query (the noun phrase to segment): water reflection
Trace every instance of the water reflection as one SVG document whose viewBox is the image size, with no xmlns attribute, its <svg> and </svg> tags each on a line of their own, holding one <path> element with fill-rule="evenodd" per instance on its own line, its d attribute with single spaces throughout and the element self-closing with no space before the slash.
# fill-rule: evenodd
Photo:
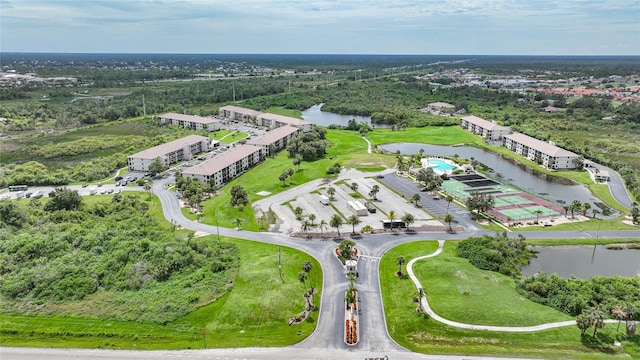
<svg viewBox="0 0 640 360">
<path fill-rule="evenodd" d="M 321 126 L 339 125 L 346 126 L 349 120 L 354 119 L 359 123 L 364 122 L 371 125 L 371 117 L 367 116 L 351 115 L 345 115 L 323 111 L 321 111 L 322 104 L 312 106 L 311 108 L 302 111 L 302 118 L 305 120 Z M 387 127 L 389 126 L 374 124 L 373 127 Z"/>
<path fill-rule="evenodd" d="M 482 149 L 466 146 L 448 146 L 411 143 L 396 143 L 378 146 L 379 149 L 393 153 L 398 150 L 404 154 L 416 154 L 423 148 L 425 157 L 429 155 L 452 157 L 457 156 L 468 159 L 473 158 L 493 170 L 489 175 L 499 176 L 502 182 L 513 185 L 535 195 L 563 206 L 577 200 L 590 203 L 593 208 L 597 208 L 594 203 L 599 201 L 591 193 L 585 185 L 572 182 L 563 178 L 535 172 L 523 165 L 515 162 L 498 154 Z"/>
<path fill-rule="evenodd" d="M 598 275 L 607 276 L 611 276 L 618 275 L 632 277 L 630 276 L 640 275 L 640 250 L 610 250 L 603 246 L 596 246 L 594 254 L 594 246 L 554 246 L 552 247 L 533 247 L 538 253 L 536 258 L 532 259 L 530 264 L 522 268 L 523 275 L 532 275 L 540 272 L 555 273 L 562 277 L 567 278 L 573 276 L 580 278 L 590 278 Z"/>
</svg>

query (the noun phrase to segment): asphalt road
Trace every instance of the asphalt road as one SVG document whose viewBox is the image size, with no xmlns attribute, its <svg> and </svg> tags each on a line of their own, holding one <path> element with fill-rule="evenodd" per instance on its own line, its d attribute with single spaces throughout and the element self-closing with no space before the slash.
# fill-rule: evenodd
<svg viewBox="0 0 640 360">
<path fill-rule="evenodd" d="M 349 283 L 345 276 L 343 267 L 331 253 L 341 240 L 310 240 L 291 237 L 278 233 L 260 233 L 224 228 L 192 222 L 182 215 L 176 194 L 164 188 L 169 179 L 153 182 L 154 193 L 160 198 L 165 217 L 174 223 L 191 230 L 292 247 L 307 252 L 321 264 L 324 277 L 322 297 L 318 303 L 320 308 L 316 331 L 302 342 L 287 348 L 252 348 L 181 351 L 128 351 L 69 349 L 0 348 L 2 360 L 13 359 L 27 360 L 38 359 L 156 359 L 160 358 L 223 359 L 384 359 L 385 354 L 390 359 L 469 359 L 469 356 L 431 356 L 412 353 L 396 344 L 387 332 L 379 285 L 379 260 L 387 250 L 399 244 L 419 240 L 453 240 L 493 233 L 479 227 L 469 219 L 462 217 L 459 224 L 465 226 L 466 230 L 455 233 L 431 232 L 412 234 L 400 232 L 369 235 L 355 240 L 362 255 L 358 265 L 359 277 L 356 285 L 360 295 L 361 323 L 360 342 L 352 347 L 345 344 L 343 338 L 344 293 Z M 614 231 L 608 230 L 597 233 L 593 231 L 558 231 L 509 233 L 509 236 L 523 235 L 528 238 L 600 238 L 617 237 L 640 238 L 640 231 Z M 407 184 L 403 184 L 407 192 L 416 193 Z M 451 203 L 452 211 L 463 210 Z M 443 199 L 440 203 L 447 204 Z"/>
</svg>

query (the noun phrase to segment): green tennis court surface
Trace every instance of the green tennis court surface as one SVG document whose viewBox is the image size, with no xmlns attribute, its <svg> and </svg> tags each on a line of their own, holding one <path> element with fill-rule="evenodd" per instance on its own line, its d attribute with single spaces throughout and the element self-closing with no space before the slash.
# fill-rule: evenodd
<svg viewBox="0 0 640 360">
<path fill-rule="evenodd" d="M 496 197 L 494 200 L 494 207 L 502 207 L 512 205 L 518 205 L 529 204 L 533 203 L 532 201 L 523 197 L 516 195 L 514 196 Z"/>
<path fill-rule="evenodd" d="M 543 206 L 530 206 L 528 207 L 522 207 L 510 209 L 500 210 L 496 210 L 506 216 L 512 219 L 526 219 L 539 217 L 554 216 L 559 214 L 555 211 Z"/>
</svg>

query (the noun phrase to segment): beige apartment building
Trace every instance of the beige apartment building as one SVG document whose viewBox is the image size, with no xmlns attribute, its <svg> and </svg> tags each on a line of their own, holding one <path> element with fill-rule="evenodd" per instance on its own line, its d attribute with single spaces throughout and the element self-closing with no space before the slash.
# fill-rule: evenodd
<svg viewBox="0 0 640 360">
<path fill-rule="evenodd" d="M 255 146 L 261 147 L 262 151 L 265 156 L 271 156 L 280 151 L 286 148 L 287 145 L 292 136 L 301 131 L 300 129 L 289 125 L 286 125 L 270 131 L 259 137 L 248 141 L 247 144 Z M 272 147 L 273 153 L 270 152 L 270 147 Z"/>
<path fill-rule="evenodd" d="M 470 131 L 486 139 L 491 140 L 498 140 L 509 134 L 511 128 L 502 126 L 498 124 L 494 121 L 488 121 L 479 117 L 475 116 L 467 116 L 462 118 L 461 119 L 461 127 Z"/>
<path fill-rule="evenodd" d="M 263 126 L 272 129 L 289 125 L 300 129 L 305 132 L 310 131 L 313 124 L 307 121 L 282 115 L 267 113 L 263 113 L 258 111 L 230 105 L 219 108 L 219 116 L 231 120 L 239 121 L 259 126 Z"/>
<path fill-rule="evenodd" d="M 161 125 L 170 124 L 179 126 L 188 129 L 199 130 L 216 131 L 221 128 L 221 124 L 220 120 L 198 116 L 174 113 L 166 113 L 158 116 Z"/>
<path fill-rule="evenodd" d="M 542 141 L 520 133 L 514 133 L 503 137 L 503 146 L 520 155 L 538 163 L 550 169 L 575 169 L 577 166 L 576 161 L 580 156 L 570 151 L 561 148 L 550 142 Z"/>
<path fill-rule="evenodd" d="M 207 185 L 213 181 L 215 185 L 220 186 L 239 176 L 263 160 L 264 156 L 261 147 L 250 145 L 242 145 L 232 149 L 221 155 L 205 161 L 183 171 L 183 176 L 194 178 Z"/>
<path fill-rule="evenodd" d="M 211 140 L 207 137 L 196 135 L 191 135 L 160 145 L 159 145 L 129 156 L 127 161 L 129 170 L 134 171 L 147 171 L 150 164 L 157 158 L 166 166 L 185 160 L 191 160 L 195 154 L 208 151 L 211 147 Z"/>
</svg>

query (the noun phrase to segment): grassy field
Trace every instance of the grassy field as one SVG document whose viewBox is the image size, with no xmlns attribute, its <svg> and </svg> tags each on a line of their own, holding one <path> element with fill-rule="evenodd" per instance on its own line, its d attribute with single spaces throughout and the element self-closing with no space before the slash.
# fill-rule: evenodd
<svg viewBox="0 0 640 360">
<path fill-rule="evenodd" d="M 113 348 L 128 349 L 196 349 L 204 347 L 201 329 L 206 328 L 206 342 L 209 347 L 284 346 L 299 342 L 314 331 L 317 309 L 308 320 L 298 325 L 289 326 L 287 320 L 304 309 L 303 288 L 297 277 L 302 262 L 309 261 L 314 265 L 309 275 L 315 287 L 322 285 L 322 274 L 319 264 L 311 257 L 294 249 L 281 247 L 283 280 L 278 276 L 277 246 L 230 238 L 222 240 L 234 242 L 239 248 L 241 261 L 240 270 L 232 290 L 216 302 L 205 306 L 165 326 L 145 323 L 111 321 L 107 319 L 52 315 L 48 316 L 30 316 L 3 314 L 0 318 L 0 346 Z M 321 294 L 316 294 L 317 305 Z"/>
<path fill-rule="evenodd" d="M 398 278 L 395 274 L 398 267 L 395 263 L 397 256 L 404 256 L 407 262 L 414 257 L 434 252 L 438 246 L 434 240 L 400 245 L 388 251 L 382 259 L 380 265 L 380 280 L 387 322 L 391 335 L 399 344 L 417 352 L 446 354 L 500 356 L 537 357 L 548 359 L 596 359 L 629 358 L 621 350 L 609 345 L 616 336 L 615 327 L 606 325 L 598 342 L 581 341 L 578 328 L 574 326 L 532 333 L 507 333 L 463 330 L 447 326 L 430 319 L 416 311 L 416 304 L 411 300 L 416 291 L 411 280 Z M 455 243 L 447 243 L 444 253 L 437 257 L 417 262 L 414 269 L 423 286 L 435 311 L 443 317 L 472 324 L 527 325 L 548 321 L 566 320 L 570 317 L 552 309 L 531 302 L 519 296 L 513 286 L 513 281 L 499 274 L 476 269 L 465 260 L 453 256 Z M 623 343 L 631 351 L 638 352 L 638 344 Z"/>
<path fill-rule="evenodd" d="M 299 110 L 292 109 L 288 109 L 281 107 L 270 107 L 264 112 L 269 113 L 271 113 L 286 116 L 302 119 L 302 112 Z"/>
<path fill-rule="evenodd" d="M 483 139 L 457 126 L 449 126 L 447 127 L 432 127 L 412 128 L 401 131 L 392 131 L 388 128 L 380 129 L 367 133 L 367 137 L 373 144 L 378 145 L 389 143 L 402 142 L 421 143 L 439 145 L 472 144 L 481 144 Z"/>
<path fill-rule="evenodd" d="M 219 131 L 209 133 L 209 137 L 214 140 L 218 140 L 222 143 L 228 144 L 245 138 L 249 136 L 249 134 L 242 132 L 231 130 L 217 130 Z"/>
<path fill-rule="evenodd" d="M 241 211 L 237 208 L 229 206 L 230 195 L 229 190 L 236 185 L 242 185 L 248 193 L 250 203 L 264 198 L 256 193 L 265 191 L 275 194 L 315 179 L 327 177 L 326 169 L 339 161 L 344 167 L 363 163 L 359 161 L 365 161 L 366 166 L 382 166 L 393 163 L 389 156 L 379 155 L 369 158 L 366 153 L 367 145 L 358 132 L 342 130 L 328 130 L 327 137 L 334 145 L 327 149 L 327 154 L 324 158 L 311 162 L 302 162 L 300 170 L 295 172 L 293 176 L 288 178 L 284 187 L 278 177 L 283 171 L 289 168 L 296 169 L 286 151 L 282 151 L 275 158 L 268 158 L 262 163 L 251 169 L 247 173 L 225 185 L 213 198 L 207 200 L 203 202 L 204 213 L 200 222 L 215 225 L 217 219 L 221 227 L 235 227 L 234 222 L 236 218 L 242 219 L 242 229 L 256 231 L 261 230 L 250 206 L 246 207 Z M 184 209 L 183 213 L 191 219 L 198 217 Z"/>
</svg>

